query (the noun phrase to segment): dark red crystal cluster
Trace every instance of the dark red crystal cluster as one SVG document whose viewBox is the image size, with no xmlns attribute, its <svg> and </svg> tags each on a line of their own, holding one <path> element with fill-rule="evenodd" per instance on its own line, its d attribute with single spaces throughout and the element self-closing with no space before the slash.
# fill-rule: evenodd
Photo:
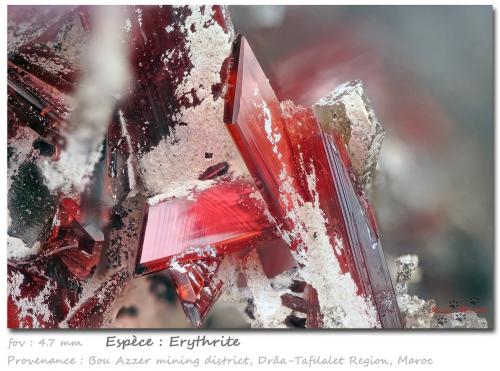
<svg viewBox="0 0 500 371">
<path fill-rule="evenodd" d="M 132 81 L 121 96 L 114 98 L 111 112 L 104 121 L 100 150 L 85 157 L 98 160 L 73 164 L 90 169 L 79 178 L 67 176 L 62 166 L 75 134 L 75 116 L 79 111 L 77 97 L 89 68 L 82 67 L 82 54 L 99 24 L 99 7 L 15 7 L 9 10 L 9 25 L 8 114 L 9 194 L 8 327 L 99 327 L 108 324 L 114 303 L 130 280 L 143 275 L 167 269 L 186 315 L 197 328 L 232 279 L 242 291 L 249 281 L 235 268 L 257 263 L 269 279 L 291 272 L 296 276 L 277 300 L 293 314 L 283 318 L 282 326 L 330 327 L 328 297 L 338 297 L 334 303 L 350 302 L 342 311 L 355 310 L 364 320 L 345 322 L 360 328 L 367 322 L 373 327 L 400 328 L 403 324 L 381 246 L 373 212 L 355 177 L 346 147 L 338 133 L 322 129 L 311 109 L 284 102 L 280 103 L 244 36 L 235 37 L 225 7 L 123 6 L 112 10 L 124 21 L 114 32 L 121 33 Z"/>
</svg>

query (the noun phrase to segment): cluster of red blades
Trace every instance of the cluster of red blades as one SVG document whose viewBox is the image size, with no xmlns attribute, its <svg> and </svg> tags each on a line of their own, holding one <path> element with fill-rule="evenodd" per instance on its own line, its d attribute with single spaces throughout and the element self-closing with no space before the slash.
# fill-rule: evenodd
<svg viewBox="0 0 500 371">
<path fill-rule="evenodd" d="M 131 190 L 127 164 L 130 158 L 153 147 L 177 125 L 190 124 L 175 122 L 172 118 L 181 107 L 196 106 L 196 100 L 187 102 L 174 96 L 181 76 L 190 71 L 189 48 L 185 43 L 185 33 L 178 27 L 190 13 L 189 7 L 177 9 L 166 7 L 142 7 L 139 21 L 134 7 L 123 7 L 120 11 L 130 14 L 132 32 L 130 56 L 135 82 L 130 94 L 121 100 L 109 127 L 100 169 L 95 170 L 89 190 L 77 197 L 49 192 L 33 158 L 27 158 L 20 166 L 9 190 L 10 236 L 22 239 L 28 246 L 40 241 L 42 246 L 37 254 L 23 259 L 9 261 L 8 327 L 96 327 L 102 325 L 107 309 L 119 295 L 127 279 L 168 268 L 185 313 L 195 326 L 199 326 L 225 286 L 217 271 L 226 255 L 256 248 L 265 274 L 271 278 L 288 270 L 300 268 L 294 257 L 297 250 L 308 252 L 307 242 L 293 234 L 297 220 L 292 216 L 297 203 L 312 203 L 322 210 L 328 239 L 332 247 L 341 240 L 343 249 L 332 249 L 343 274 L 350 274 L 357 287 L 357 293 L 375 306 L 381 327 L 397 328 L 403 325 L 381 247 L 373 212 L 355 179 L 345 145 L 336 133 L 323 131 L 311 110 L 278 100 L 245 38 L 240 36 L 234 38 L 231 54 L 221 68 L 221 85 L 211 87 L 215 98 L 224 99 L 224 118 L 206 125 L 225 125 L 252 178 L 230 178 L 227 163 L 212 165 L 198 179 L 214 182 L 210 187 L 152 204 L 144 203 L 140 206 L 142 214 L 137 230 L 137 246 L 127 246 L 134 254 L 126 255 L 131 264 L 102 264 L 109 252 L 123 247 L 113 236 L 128 226 L 116 226 L 115 216 L 124 212 L 122 204 Z M 8 83 L 9 115 L 9 146 L 14 146 L 19 130 L 33 130 L 35 154 L 56 162 L 65 142 L 60 134 L 69 114 L 63 98 L 73 92 L 81 73 L 70 65 L 60 74 L 44 70 L 25 56 L 34 53 L 47 59 L 56 58 L 58 52 L 43 46 L 58 38 L 62 30 L 78 18 L 85 32 L 92 31 L 91 8 L 78 8 L 49 10 L 45 16 L 60 19 L 9 53 Z M 315 288 L 304 282 L 298 284 L 304 296 L 282 295 L 283 305 L 307 314 L 306 327 L 322 327 L 322 315 Z M 205 27 L 217 26 L 230 35 L 232 30 L 226 9 L 216 6 L 202 10 L 212 12 L 213 22 Z M 173 48 L 179 52 L 179 61 L 168 70 L 158 64 L 159 55 Z M 41 294 L 48 309 L 42 313 L 30 312 L 29 306 Z M 125 134 L 119 115 L 127 117 Z M 165 32 L 165 25 L 171 25 L 173 31 Z M 101 278 L 94 282 L 97 270 Z M 14 11 L 11 17 L 22 17 Z M 106 195 L 111 202 L 102 202 Z"/>
</svg>

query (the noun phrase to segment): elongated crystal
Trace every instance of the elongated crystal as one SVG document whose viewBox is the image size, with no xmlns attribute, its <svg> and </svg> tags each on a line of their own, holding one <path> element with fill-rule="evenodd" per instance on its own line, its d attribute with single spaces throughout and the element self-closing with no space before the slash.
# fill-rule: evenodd
<svg viewBox="0 0 500 371">
<path fill-rule="evenodd" d="M 299 255 L 312 253 L 309 249 L 319 249 L 318 241 L 322 238 L 317 232 L 311 237 L 307 228 L 310 216 L 303 214 L 303 205 L 309 204 L 311 209 L 318 208 L 325 221 L 324 232 L 343 272 L 349 273 L 357 287 L 357 293 L 352 293 L 364 298 L 375 305 L 381 326 L 391 328 L 403 326 L 401 318 L 381 247 L 373 213 L 351 175 L 352 171 L 348 155 L 342 142 L 323 133 L 311 110 L 295 106 L 290 102 L 280 104 L 246 40 L 240 36 L 234 43 L 230 67 L 224 119 L 233 138 L 269 209 L 285 236 L 289 236 L 291 248 Z M 321 326 L 320 313 L 315 313 L 308 322 L 313 327 Z M 313 303 L 320 299 L 314 291 Z"/>
<path fill-rule="evenodd" d="M 208 257 L 193 262 L 179 263 L 169 269 L 172 278 L 176 288 L 181 304 L 186 315 L 194 327 L 200 327 L 205 317 L 221 293 L 224 282 L 217 274 L 222 258 Z"/>
<path fill-rule="evenodd" d="M 231 182 L 222 182 L 202 191 L 193 191 L 189 197 L 172 198 L 154 205 L 148 205 L 144 218 L 138 257 L 137 274 L 142 274 L 169 267 L 173 256 L 180 262 L 189 261 L 211 256 L 218 256 L 238 250 L 260 240 L 275 236 L 274 227 L 265 214 L 265 206 L 259 198 L 251 197 L 255 190 L 252 184 L 246 181 L 233 181 Z"/>
</svg>

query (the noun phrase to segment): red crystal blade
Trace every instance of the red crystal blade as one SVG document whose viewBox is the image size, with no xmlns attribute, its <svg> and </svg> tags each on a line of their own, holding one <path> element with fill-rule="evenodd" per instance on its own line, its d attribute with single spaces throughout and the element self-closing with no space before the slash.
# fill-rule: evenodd
<svg viewBox="0 0 500 371">
<path fill-rule="evenodd" d="M 233 48 L 226 98 L 224 120 L 249 170 L 271 213 L 280 223 L 288 224 L 283 216 L 287 214 L 286 202 L 281 198 L 280 189 L 282 182 L 279 177 L 281 173 L 295 174 L 291 148 L 284 125 L 279 102 L 267 80 L 258 62 L 244 37 L 239 36 L 235 42 Z M 293 178 L 291 186 L 295 189 L 300 189 Z"/>
<path fill-rule="evenodd" d="M 53 256 L 59 256 L 70 272 L 80 280 L 84 280 L 90 277 L 98 263 L 104 243 L 104 236 L 101 230 L 95 226 L 95 223 L 87 222 L 87 215 L 82 215 L 81 208 L 73 199 L 63 197 L 60 202 L 55 224 L 49 238 L 44 244 L 37 258 L 45 258 Z"/>
<path fill-rule="evenodd" d="M 195 262 L 177 263 L 176 266 L 169 269 L 172 278 L 176 287 L 177 293 L 184 311 L 186 315 L 194 327 L 200 327 L 209 311 L 220 295 L 224 283 L 217 274 L 222 258 L 217 258 L 209 257 Z"/>
<path fill-rule="evenodd" d="M 307 246 L 302 236 L 292 236 L 295 222 L 291 216 L 295 213 L 298 204 L 309 202 L 317 203 L 326 221 L 325 226 L 328 239 L 343 272 L 349 272 L 358 288 L 358 295 L 366 297 L 376 305 L 379 319 L 383 327 L 402 327 L 402 322 L 391 282 L 378 238 L 373 216 L 361 194 L 356 192 L 349 174 L 348 153 L 341 158 L 335 155 L 336 143 L 327 137 L 323 138 L 321 129 L 311 110 L 285 103 L 281 106 L 247 42 L 242 36 L 235 41 L 230 67 L 224 119 L 243 158 L 273 216 L 285 232 L 292 234 L 291 246 L 294 250 L 299 246 L 306 251 L 315 246 Z M 309 321 L 309 325 L 319 325 L 320 321 L 316 318 Z M 334 249 L 340 243 L 344 245 L 342 249 Z M 319 300 L 315 292 L 314 301 Z"/>
<path fill-rule="evenodd" d="M 74 309 L 68 315 L 63 324 L 70 328 L 97 328 L 102 327 L 106 319 L 107 310 L 111 307 L 120 294 L 124 287 L 124 284 L 128 278 L 128 272 L 121 270 L 108 277 L 105 281 L 100 283 L 91 294 L 86 299 L 82 299 Z"/>
<path fill-rule="evenodd" d="M 330 168 L 334 179 L 341 211 L 346 229 L 345 239 L 349 244 L 356 268 L 359 273 L 364 288 L 364 292 L 371 293 L 383 326 L 389 328 L 396 328 L 403 327 L 403 320 L 401 316 L 378 234 L 377 227 L 371 207 L 362 193 L 354 187 L 353 182 L 354 175 L 348 171 L 350 162 L 346 148 L 338 136 L 334 137 L 328 134 L 324 134 L 324 143 L 327 150 Z"/>
<path fill-rule="evenodd" d="M 221 182 L 205 190 L 192 192 L 191 196 L 179 198 L 173 198 L 148 207 L 145 213 L 138 256 L 137 274 L 151 273 L 156 270 L 168 268 L 173 257 L 180 262 L 184 262 L 211 256 L 217 256 L 236 251 L 256 241 L 263 239 L 276 238 L 273 225 L 265 214 L 266 208 L 261 199 L 251 196 L 256 190 L 250 182 L 238 180 L 230 182 Z"/>
</svg>

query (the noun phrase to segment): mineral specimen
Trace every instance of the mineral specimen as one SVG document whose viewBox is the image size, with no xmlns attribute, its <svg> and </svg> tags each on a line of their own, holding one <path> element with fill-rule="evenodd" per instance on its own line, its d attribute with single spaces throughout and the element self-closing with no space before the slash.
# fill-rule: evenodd
<svg viewBox="0 0 500 371">
<path fill-rule="evenodd" d="M 198 327 L 202 325 L 204 319 L 208 312 L 220 295 L 224 283 L 217 274 L 222 258 L 207 258 L 193 263 L 178 263 L 169 270 L 174 283 L 184 311 L 193 326 Z"/>
<path fill-rule="evenodd" d="M 283 236 L 288 241 L 298 261 L 306 265 L 308 255 L 312 256 L 328 249 L 339 263 L 327 268 L 332 277 L 311 278 L 313 287 L 318 290 L 319 302 L 326 299 L 320 285 L 334 279 L 336 270 L 349 274 L 356 286 L 356 293 L 349 292 L 354 287 L 338 287 L 338 291 L 344 291 L 343 295 L 359 296 L 360 308 L 369 308 L 372 303 L 377 307 L 377 316 L 383 327 L 403 327 L 392 285 L 380 244 L 374 216 L 361 191 L 356 189 L 355 182 L 350 173 L 351 167 L 348 154 L 339 137 L 323 133 L 311 111 L 286 102 L 280 105 L 270 85 L 245 39 L 240 36 L 234 43 L 231 59 L 226 100 L 225 121 L 242 156 Z"/>
<path fill-rule="evenodd" d="M 278 100 L 244 36 L 235 38 L 226 8 L 218 6 L 124 6 L 113 8 L 82 7 L 50 8 L 34 15 L 29 7 L 11 14 L 8 75 L 9 125 L 9 208 L 8 327 L 107 327 L 114 306 L 127 282 L 136 276 L 166 270 L 191 325 L 199 327 L 223 290 L 238 290 L 248 295 L 244 310 L 260 326 L 397 328 L 403 325 L 382 251 L 373 212 L 361 189 L 374 171 L 382 133 L 359 82 L 347 85 L 314 107 L 315 111 Z M 21 27 L 31 13 L 33 25 Z"/>
<path fill-rule="evenodd" d="M 190 261 L 219 256 L 250 246 L 258 240 L 267 239 L 275 237 L 274 226 L 265 215 L 265 208 L 260 199 L 250 197 L 255 190 L 254 186 L 248 181 L 223 181 L 200 191 L 193 190 L 188 197 L 173 197 L 167 200 L 148 206 L 144 214 L 143 228 L 139 247 L 137 273 L 142 274 L 169 267 L 173 257 L 180 262 Z"/>
<path fill-rule="evenodd" d="M 223 125 L 216 125 L 222 120 L 223 100 L 220 96 L 223 75 L 221 71 L 231 45 L 233 32 L 224 7 L 214 6 L 191 7 L 187 6 L 163 6 L 128 8 L 125 29 L 130 35 L 131 62 L 135 84 L 131 87 L 111 125 L 120 127 L 122 134 L 113 141 L 113 146 L 117 146 L 121 136 L 127 141 L 127 149 L 118 149 L 118 155 L 123 157 L 121 166 L 111 172 L 120 174 L 122 170 L 130 172 L 127 160 L 129 156 L 135 157 L 142 184 L 148 196 L 156 196 L 195 180 L 208 168 L 232 159 L 234 150 Z"/>
<path fill-rule="evenodd" d="M 13 7 L 9 9 L 9 68 L 8 72 L 9 122 L 9 273 L 13 291 L 9 297 L 9 327 L 101 326 L 109 316 L 113 303 L 132 272 L 141 225 L 135 218 L 144 208 L 144 196 L 157 196 L 187 182 L 200 178 L 200 182 L 237 171 L 232 162 L 235 152 L 223 125 L 205 125 L 210 121 L 222 121 L 223 62 L 227 55 L 232 41 L 232 27 L 225 8 L 217 6 L 151 6 L 81 7 Z M 65 287 L 73 294 L 73 315 L 66 310 L 54 314 L 39 306 Z M 16 289 L 26 280 L 39 282 L 44 297 Z M 198 307 L 202 317 L 210 307 L 204 295 Z M 98 299 L 85 299 L 96 287 L 103 287 L 95 291 Z M 202 263 L 192 263 L 191 272 Z M 207 141 L 210 136 L 222 140 Z M 130 69 L 133 82 L 128 79 Z"/>
</svg>

